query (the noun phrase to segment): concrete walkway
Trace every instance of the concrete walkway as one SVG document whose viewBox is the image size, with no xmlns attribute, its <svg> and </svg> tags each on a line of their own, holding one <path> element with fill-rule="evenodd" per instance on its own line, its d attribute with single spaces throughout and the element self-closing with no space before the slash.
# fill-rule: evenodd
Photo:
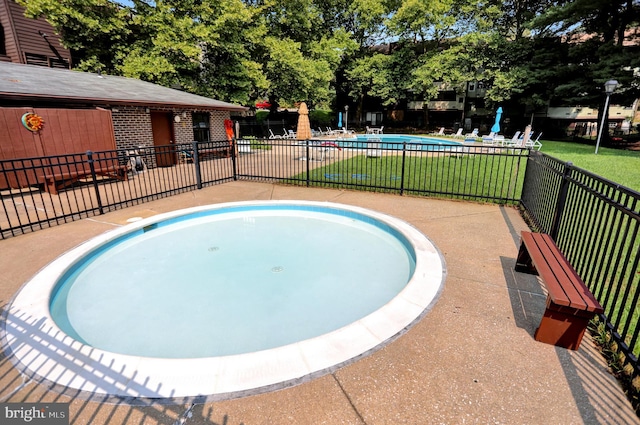
<svg viewBox="0 0 640 425">
<path fill-rule="evenodd" d="M 447 276 L 444 289 L 435 307 L 405 334 L 371 355 L 331 373 L 287 389 L 243 398 L 201 404 L 179 403 L 149 403 L 139 400 L 110 404 L 91 397 L 58 394 L 18 373 L 8 358 L 0 357 L 0 402 L 70 402 L 71 424 L 207 424 L 211 425 L 300 424 L 625 424 L 640 423 L 614 377 L 608 371 L 604 361 L 586 336 L 579 351 L 571 351 L 536 342 L 532 337 L 544 311 L 545 297 L 536 277 L 513 272 L 520 231 L 528 228 L 516 209 L 500 206 L 349 191 L 280 186 L 263 183 L 234 182 L 191 192 L 0 241 L 0 298 L 3 309 L 25 281 L 60 254 L 89 238 L 123 224 L 131 217 L 143 217 L 186 207 L 229 201 L 283 199 L 329 201 L 369 208 L 401 218 L 422 231 L 435 243 L 446 260 Z"/>
</svg>

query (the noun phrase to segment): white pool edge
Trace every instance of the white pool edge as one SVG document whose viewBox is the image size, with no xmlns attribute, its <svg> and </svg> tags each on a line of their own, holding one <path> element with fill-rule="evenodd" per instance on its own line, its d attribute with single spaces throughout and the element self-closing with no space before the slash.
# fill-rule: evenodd
<svg viewBox="0 0 640 425">
<path fill-rule="evenodd" d="M 443 257 L 431 241 L 411 225 L 394 217 L 364 208 L 328 202 L 284 200 L 235 202 L 190 208 L 157 215 L 102 234 L 68 251 L 44 268 L 22 287 L 12 301 L 3 321 L 2 340 L 4 349 L 21 372 L 38 380 L 44 380 L 60 388 L 77 390 L 108 396 L 132 398 L 173 398 L 224 395 L 241 395 L 281 388 L 321 375 L 372 352 L 403 332 L 433 306 L 443 286 L 446 273 Z M 315 206 L 352 211 L 381 221 L 400 232 L 413 246 L 416 256 L 416 267 L 412 279 L 398 295 L 382 307 L 364 318 L 328 334 L 277 348 L 239 355 L 192 359 L 159 359 L 117 354 L 90 347 L 72 339 L 57 327 L 49 312 L 50 295 L 57 280 L 77 259 L 93 249 L 124 234 L 164 220 L 200 211 L 241 206 L 256 206 L 265 204 Z"/>
</svg>

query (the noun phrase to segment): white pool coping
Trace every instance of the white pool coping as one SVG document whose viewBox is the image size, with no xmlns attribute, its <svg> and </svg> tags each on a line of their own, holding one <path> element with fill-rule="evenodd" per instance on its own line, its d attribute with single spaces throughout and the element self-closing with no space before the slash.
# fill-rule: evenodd
<svg viewBox="0 0 640 425">
<path fill-rule="evenodd" d="M 208 396 L 229 398 L 283 388 L 323 375 L 374 351 L 403 333 L 432 307 L 438 298 L 446 276 L 444 259 L 436 247 L 425 235 L 409 224 L 391 216 L 363 208 L 328 202 L 288 201 L 252 201 L 219 204 L 190 208 L 153 216 L 102 234 L 63 254 L 39 272 L 21 288 L 11 303 L 3 321 L 2 336 L 4 349 L 21 372 L 38 380 L 44 380 L 63 389 L 79 390 L 107 396 L 145 398 L 174 398 Z M 251 353 L 207 358 L 185 359 L 161 359 L 118 354 L 97 349 L 75 340 L 58 328 L 49 312 L 50 295 L 58 279 L 81 257 L 93 249 L 124 234 L 170 218 L 205 210 L 242 206 L 256 206 L 265 204 L 315 206 L 353 211 L 381 221 L 400 232 L 413 246 L 416 256 L 415 272 L 411 280 L 398 295 L 378 310 L 349 325 L 321 336 L 276 348 Z"/>
</svg>

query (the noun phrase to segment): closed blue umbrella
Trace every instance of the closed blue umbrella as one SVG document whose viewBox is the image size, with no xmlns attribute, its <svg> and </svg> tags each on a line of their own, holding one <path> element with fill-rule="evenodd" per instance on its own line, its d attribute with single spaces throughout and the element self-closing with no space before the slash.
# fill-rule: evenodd
<svg viewBox="0 0 640 425">
<path fill-rule="evenodd" d="M 343 127 L 342 118 L 342 112 L 339 112 L 338 117 L 338 128 Z"/>
<path fill-rule="evenodd" d="M 496 133 L 496 134 L 500 132 L 500 121 L 503 111 L 501 107 L 500 106 L 496 112 L 496 117 L 495 122 L 491 129 L 491 132 Z"/>
</svg>

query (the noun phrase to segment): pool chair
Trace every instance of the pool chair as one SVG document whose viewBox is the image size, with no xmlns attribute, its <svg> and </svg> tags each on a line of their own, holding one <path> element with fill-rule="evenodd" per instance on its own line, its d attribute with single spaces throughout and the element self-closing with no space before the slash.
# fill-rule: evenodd
<svg viewBox="0 0 640 425">
<path fill-rule="evenodd" d="M 533 149 L 540 150 L 542 146 L 542 144 L 539 140 L 542 134 L 542 132 L 538 133 L 537 138 L 536 136 L 535 141 L 532 137 L 533 137 L 533 131 L 531 137 L 526 143 L 525 142 L 525 147 Z"/>
<path fill-rule="evenodd" d="M 441 127 L 438 132 L 430 133 L 433 135 L 439 136 L 443 136 L 444 134 L 445 127 Z"/>
<path fill-rule="evenodd" d="M 477 137 L 478 137 L 478 133 L 479 129 L 477 128 L 476 128 L 470 133 L 466 134 L 464 138 L 464 142 L 475 142 Z"/>
<path fill-rule="evenodd" d="M 378 138 L 370 138 L 367 142 L 366 156 L 369 158 L 378 158 L 382 156 L 381 144 L 381 140 Z"/>
<path fill-rule="evenodd" d="M 335 135 L 339 132 L 337 130 L 333 130 L 329 127 L 325 127 L 327 128 L 327 130 L 326 134 L 331 135 Z"/>
<path fill-rule="evenodd" d="M 517 131 L 514 135 L 510 140 L 505 140 L 504 145 L 503 143 L 504 146 L 513 147 L 522 147 L 518 145 L 520 145 L 522 140 L 520 137 L 521 131 Z"/>
<path fill-rule="evenodd" d="M 278 139 L 283 137 L 279 135 L 275 135 L 271 129 L 267 130 L 269 131 L 269 139 Z"/>
<path fill-rule="evenodd" d="M 486 145 L 490 146 L 494 145 L 495 141 L 495 136 L 496 136 L 494 132 L 491 132 L 487 135 L 482 136 L 482 144 L 486 146 Z"/>
<path fill-rule="evenodd" d="M 464 138 L 463 134 L 462 136 L 463 128 L 459 128 L 457 132 L 458 133 L 455 133 L 453 137 L 456 138 Z"/>
</svg>

